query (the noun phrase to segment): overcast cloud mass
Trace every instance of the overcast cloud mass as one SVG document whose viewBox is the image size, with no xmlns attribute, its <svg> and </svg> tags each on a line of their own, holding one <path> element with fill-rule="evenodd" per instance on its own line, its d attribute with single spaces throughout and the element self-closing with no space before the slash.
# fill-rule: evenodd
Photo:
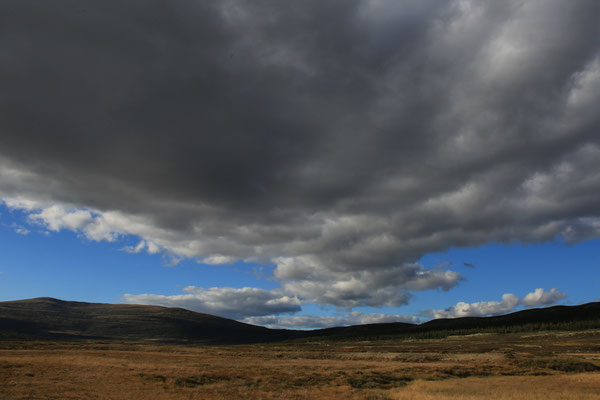
<svg viewBox="0 0 600 400">
<path fill-rule="evenodd" d="M 428 289 L 449 290 L 461 282 L 461 274 L 444 268 L 430 269 L 416 263 L 423 255 L 456 246 L 475 246 L 494 241 L 531 243 L 562 237 L 569 243 L 600 236 L 600 4 L 597 0 L 491 1 L 364 0 L 248 1 L 103 1 L 99 2 L 4 0 L 0 5 L 0 196 L 9 207 L 28 212 L 30 223 L 51 231 L 72 230 L 92 240 L 117 241 L 126 234 L 140 237 L 140 243 L 127 251 L 166 254 L 173 262 L 186 257 L 216 265 L 242 260 L 276 265 L 274 277 L 282 287 L 276 294 L 261 293 L 275 304 L 269 313 L 297 311 L 303 301 L 327 304 L 348 310 L 358 306 L 397 306 L 406 304 L 416 292 Z M 188 294 L 222 298 L 242 289 L 217 288 Z"/>
</svg>

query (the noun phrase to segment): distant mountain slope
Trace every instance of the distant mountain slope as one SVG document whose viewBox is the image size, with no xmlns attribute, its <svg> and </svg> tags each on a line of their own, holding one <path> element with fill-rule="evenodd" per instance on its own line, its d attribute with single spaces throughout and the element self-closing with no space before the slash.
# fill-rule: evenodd
<svg viewBox="0 0 600 400">
<path fill-rule="evenodd" d="M 84 339 L 138 341 L 143 340 L 189 342 L 228 343 L 246 343 L 286 339 L 290 336 L 287 331 L 270 329 L 242 323 L 228 319 L 206 314 L 198 313 L 179 308 L 169 308 L 157 306 L 114 304 L 104 304 L 64 301 L 51 298 L 36 298 L 27 300 L 0 302 L 0 338 L 5 337 L 51 340 L 70 340 Z"/>
<path fill-rule="evenodd" d="M 429 330 L 436 329 L 465 329 L 488 328 L 506 326 L 521 326 L 529 324 L 547 325 L 558 324 L 574 324 L 578 322 L 587 321 L 600 320 L 600 302 L 594 302 L 576 306 L 555 306 L 544 308 L 532 309 L 524 310 L 504 315 L 488 317 L 470 317 L 451 319 L 436 319 L 420 325 L 420 328 Z"/>
<path fill-rule="evenodd" d="M 504 332 L 550 330 L 576 330 L 593 328 L 600 329 L 600 301 L 576 306 L 556 306 L 545 308 L 523 310 L 509 314 L 489 317 L 467 317 L 448 319 L 435 319 L 419 325 L 400 323 L 389 323 L 325 329 L 311 332 L 312 336 L 322 336 L 341 340 L 353 338 L 386 338 L 403 336 L 424 337 L 440 337 L 446 334 L 455 334 L 485 332 Z"/>
<path fill-rule="evenodd" d="M 64 301 L 51 298 L 37 298 L 26 300 L 0 302 L 0 339 L 65 340 L 147 341 L 168 342 L 224 344 L 268 342 L 302 338 L 323 340 L 368 339 L 435 335 L 451 333 L 474 333 L 480 331 L 495 331 L 499 332 L 519 330 L 558 329 L 573 330 L 589 328 L 600 328 L 600 301 L 577 306 L 561 306 L 526 310 L 500 316 L 475 318 L 439 319 L 419 325 L 404 323 L 389 323 L 330 328 L 308 331 L 276 330 L 242 323 L 228 319 L 178 308 L 169 308 L 157 306 L 91 303 Z"/>
</svg>

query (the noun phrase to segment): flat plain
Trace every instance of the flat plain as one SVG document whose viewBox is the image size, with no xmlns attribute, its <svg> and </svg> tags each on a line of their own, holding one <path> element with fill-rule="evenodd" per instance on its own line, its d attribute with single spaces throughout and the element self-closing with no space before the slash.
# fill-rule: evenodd
<svg viewBox="0 0 600 400">
<path fill-rule="evenodd" d="M 149 399 L 173 400 L 180 399 L 460 399 L 600 399 L 600 330 L 565 332 L 558 331 L 452 336 L 440 339 L 408 339 L 357 341 L 327 341 L 311 340 L 264 344 L 215 346 L 136 343 L 0 341 L 0 399 Z"/>
</svg>

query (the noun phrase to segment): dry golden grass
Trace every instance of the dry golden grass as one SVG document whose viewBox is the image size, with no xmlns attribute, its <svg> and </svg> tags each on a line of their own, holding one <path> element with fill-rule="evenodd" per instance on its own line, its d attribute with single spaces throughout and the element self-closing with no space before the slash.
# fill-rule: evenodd
<svg viewBox="0 0 600 400">
<path fill-rule="evenodd" d="M 0 400 L 31 399 L 158 399 L 173 400 L 186 399 L 508 399 L 600 399 L 600 372 L 594 372 L 600 365 L 600 331 L 588 331 L 566 335 L 559 332 L 545 335 L 486 335 L 457 337 L 441 340 L 418 340 L 341 343 L 322 342 L 211 347 L 144 344 L 61 343 L 0 342 Z"/>
<path fill-rule="evenodd" d="M 462 379 L 451 379 L 434 382 L 418 380 L 405 387 L 394 391 L 388 396 L 392 399 L 403 400 L 469 400 L 478 399 L 501 400 L 591 400 L 600 399 L 600 376 L 596 373 L 582 373 L 578 374 L 543 376 L 525 376 L 473 377 Z"/>
</svg>

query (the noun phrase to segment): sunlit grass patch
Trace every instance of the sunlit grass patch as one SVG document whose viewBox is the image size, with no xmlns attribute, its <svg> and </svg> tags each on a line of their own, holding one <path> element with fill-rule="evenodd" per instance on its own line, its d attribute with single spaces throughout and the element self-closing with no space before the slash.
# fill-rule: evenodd
<svg viewBox="0 0 600 400">
<path fill-rule="evenodd" d="M 472 377 L 461 379 L 451 379 L 440 381 L 416 381 L 402 388 L 396 388 L 391 391 L 390 398 L 397 400 L 472 400 L 476 399 L 505 400 L 595 400 L 600 399 L 600 375 L 591 373 L 571 375 L 531 376 Z"/>
</svg>

